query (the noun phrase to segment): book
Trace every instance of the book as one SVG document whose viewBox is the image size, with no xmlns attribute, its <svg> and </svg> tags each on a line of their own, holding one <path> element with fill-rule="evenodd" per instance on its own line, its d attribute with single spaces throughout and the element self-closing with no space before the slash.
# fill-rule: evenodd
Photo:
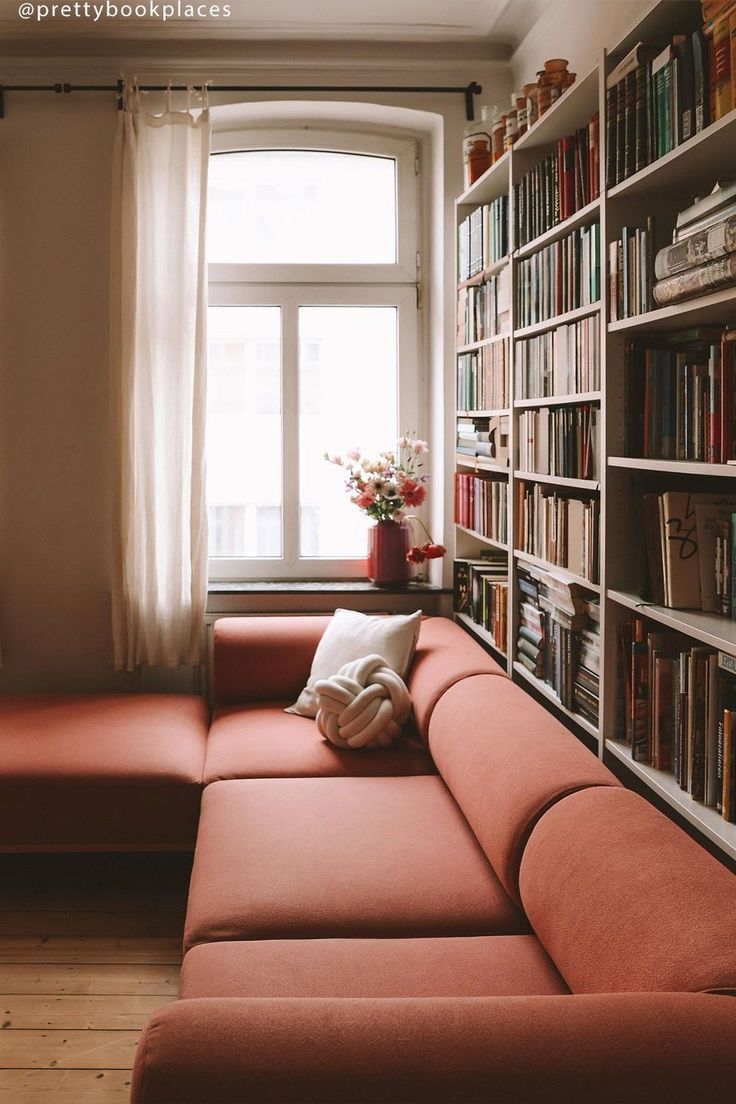
<svg viewBox="0 0 736 1104">
<path fill-rule="evenodd" d="M 661 306 L 677 302 L 736 283 L 736 252 L 732 252 L 724 256 L 655 283 L 653 294 L 656 303 Z"/>
<path fill-rule="evenodd" d="M 729 15 L 724 15 L 714 24 L 712 43 L 712 56 L 715 120 L 719 119 L 731 111 L 734 105 L 731 78 L 732 51 L 731 46 L 731 25 Z"/>
<path fill-rule="evenodd" d="M 676 217 L 676 229 L 680 230 L 691 224 L 696 223 L 707 217 L 712 215 L 725 206 L 736 201 L 736 181 L 719 181 L 714 186 L 712 190 L 708 195 L 696 198 L 692 204 L 678 213 Z"/>
<path fill-rule="evenodd" d="M 678 242 L 659 251 L 656 256 L 654 269 L 656 278 L 661 280 L 705 263 L 713 259 L 736 251 L 736 211 L 729 217 L 707 229 L 694 233 Z"/>
<path fill-rule="evenodd" d="M 709 66 L 707 46 L 704 36 L 700 30 L 695 30 L 691 37 L 693 52 L 694 113 L 694 124 L 696 133 L 701 132 L 710 123 L 709 96 Z"/>
</svg>

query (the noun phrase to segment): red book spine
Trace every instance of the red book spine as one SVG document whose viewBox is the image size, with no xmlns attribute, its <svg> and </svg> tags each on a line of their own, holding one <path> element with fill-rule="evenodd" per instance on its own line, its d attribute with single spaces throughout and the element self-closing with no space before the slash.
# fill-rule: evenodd
<svg viewBox="0 0 736 1104">
<path fill-rule="evenodd" d="M 734 458 L 734 376 L 736 369 L 736 331 L 729 331 L 723 334 L 721 346 L 720 383 L 720 456 L 722 464 Z"/>
</svg>

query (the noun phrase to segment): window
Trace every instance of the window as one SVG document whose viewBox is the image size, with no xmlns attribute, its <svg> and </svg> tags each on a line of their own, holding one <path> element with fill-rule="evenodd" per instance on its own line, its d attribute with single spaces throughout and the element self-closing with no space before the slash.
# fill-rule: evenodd
<svg viewBox="0 0 736 1104">
<path fill-rule="evenodd" d="M 222 148 L 211 156 L 208 206 L 209 320 L 207 455 L 211 570 L 213 578 L 361 576 L 365 569 L 367 519 L 347 499 L 340 470 L 324 462 L 324 452 L 339 453 L 356 444 L 370 452 L 389 447 L 403 428 L 419 429 L 417 192 L 414 143 L 367 136 L 329 135 L 307 130 L 249 136 L 235 145 L 231 134 L 215 136 Z"/>
</svg>

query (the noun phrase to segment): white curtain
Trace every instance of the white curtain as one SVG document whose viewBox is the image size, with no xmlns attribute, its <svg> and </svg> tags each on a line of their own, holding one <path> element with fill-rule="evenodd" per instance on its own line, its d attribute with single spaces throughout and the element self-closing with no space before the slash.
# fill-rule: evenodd
<svg viewBox="0 0 736 1104">
<path fill-rule="evenodd" d="M 207 525 L 205 495 L 206 313 L 205 220 L 210 125 L 208 111 L 168 111 L 157 116 L 145 111 L 138 93 L 132 89 L 120 114 L 116 152 L 113 204 L 111 357 L 117 463 L 113 526 L 113 634 L 115 667 L 130 670 L 141 664 L 175 667 L 198 662 L 202 656 L 207 579 Z"/>
</svg>

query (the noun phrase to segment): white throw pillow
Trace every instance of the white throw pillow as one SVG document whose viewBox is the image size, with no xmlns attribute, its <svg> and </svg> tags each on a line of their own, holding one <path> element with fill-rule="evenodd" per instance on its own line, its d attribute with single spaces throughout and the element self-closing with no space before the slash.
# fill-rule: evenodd
<svg viewBox="0 0 736 1104">
<path fill-rule="evenodd" d="M 318 696 L 315 689 L 316 681 L 334 676 L 345 664 L 372 654 L 380 655 L 391 669 L 404 679 L 410 667 L 416 647 L 422 616 L 421 611 L 406 615 L 367 615 L 353 610 L 337 609 L 316 650 L 308 682 L 295 704 L 287 708 L 286 712 L 315 718 L 318 710 Z"/>
</svg>

